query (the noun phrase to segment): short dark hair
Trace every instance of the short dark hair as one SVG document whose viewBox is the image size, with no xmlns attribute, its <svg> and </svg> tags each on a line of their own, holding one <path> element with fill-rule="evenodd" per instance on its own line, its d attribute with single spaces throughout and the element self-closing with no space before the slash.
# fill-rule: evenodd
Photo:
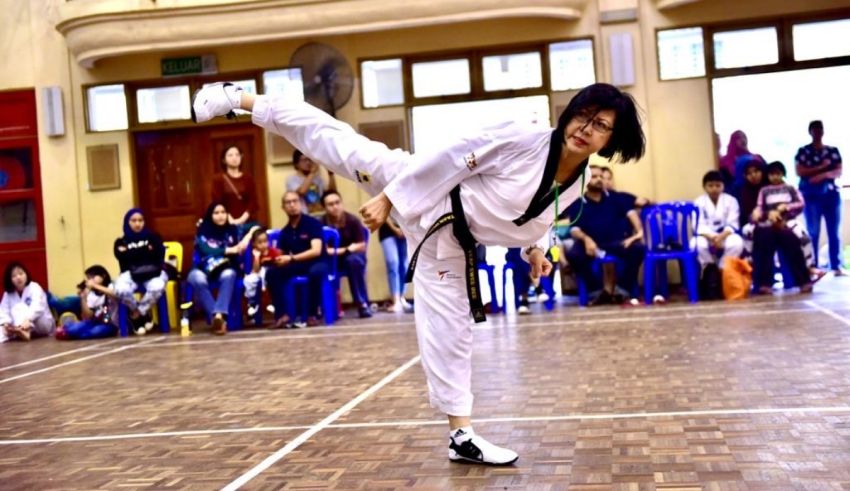
<svg viewBox="0 0 850 491">
<path fill-rule="evenodd" d="M 723 182 L 723 178 L 721 173 L 717 170 L 707 171 L 702 180 L 703 187 L 710 182 Z"/>
<path fill-rule="evenodd" d="M 240 147 L 234 144 L 227 144 L 223 149 L 221 153 L 220 160 L 220 167 L 222 171 L 227 171 L 227 166 L 225 160 L 227 152 L 231 149 L 234 148 L 239 152 L 240 156 L 244 154 L 243 153 Z M 239 168 L 242 169 L 242 163 L 240 162 Z"/>
<path fill-rule="evenodd" d="M 767 165 L 767 174 L 776 173 L 782 173 L 783 177 L 787 176 L 787 172 L 786 168 L 782 162 L 778 161 L 774 161 Z"/>
<path fill-rule="evenodd" d="M 321 202 L 324 207 L 325 203 L 325 199 L 330 196 L 335 195 L 340 197 L 340 201 L 342 199 L 340 194 L 338 191 L 334 190 L 325 190 L 321 197 Z"/>
<path fill-rule="evenodd" d="M 594 170 L 594 169 L 599 170 L 604 170 L 604 167 L 600 165 L 596 164 L 589 164 L 588 167 L 589 169 Z"/>
<path fill-rule="evenodd" d="M 820 120 L 813 120 L 809 123 L 808 128 L 808 130 L 810 133 L 812 129 L 815 128 L 823 129 L 823 122 Z"/>
<path fill-rule="evenodd" d="M 14 285 L 12 282 L 12 274 L 15 269 L 19 268 L 24 271 L 27 278 L 26 286 L 30 284 L 32 280 L 31 276 L 27 268 L 20 262 L 16 261 L 11 261 L 6 267 L 4 274 L 4 288 L 5 292 L 10 293 L 14 292 L 16 290 Z"/>
<path fill-rule="evenodd" d="M 630 95 L 609 84 L 597 83 L 583 89 L 573 97 L 559 118 L 557 130 L 561 138 L 569 122 L 578 115 L 589 110 L 596 112 L 609 109 L 615 111 L 616 115 L 614 126 L 608 144 L 597 153 L 611 161 L 615 155 L 619 155 L 619 161 L 623 163 L 641 158 L 645 150 L 645 139 L 635 101 Z"/>
<path fill-rule="evenodd" d="M 111 277 L 109 273 L 106 268 L 101 265 L 97 264 L 93 265 L 86 269 L 84 273 L 86 277 L 93 276 L 100 276 L 103 278 L 104 286 L 107 286 L 112 283 Z"/>
<path fill-rule="evenodd" d="M 255 243 L 257 239 L 263 235 L 268 235 L 268 231 L 266 229 L 261 227 L 256 230 L 252 233 L 251 240 L 251 244 Z"/>
<path fill-rule="evenodd" d="M 303 155 L 303 152 L 298 149 L 295 149 L 293 153 L 292 160 L 293 164 L 297 165 L 299 161 Z"/>
</svg>

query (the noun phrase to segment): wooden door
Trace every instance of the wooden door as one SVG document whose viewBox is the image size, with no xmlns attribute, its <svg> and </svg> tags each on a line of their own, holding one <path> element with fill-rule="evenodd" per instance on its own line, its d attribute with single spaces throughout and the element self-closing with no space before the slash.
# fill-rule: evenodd
<svg viewBox="0 0 850 491">
<path fill-rule="evenodd" d="M 236 124 L 224 126 L 148 131 L 135 133 L 134 141 L 135 145 L 137 196 L 141 208 L 145 211 L 149 227 L 161 235 L 165 241 L 177 241 L 183 243 L 184 253 L 183 263 L 185 272 L 190 267 L 197 222 L 203 215 L 211 199 L 211 184 L 213 175 L 221 171 L 219 161 L 221 152 L 225 146 L 236 145 L 243 150 L 243 169 L 254 177 L 258 193 L 259 211 L 258 215 L 262 223 L 267 223 L 268 203 L 264 154 L 262 150 L 262 130 L 250 124 Z"/>
</svg>

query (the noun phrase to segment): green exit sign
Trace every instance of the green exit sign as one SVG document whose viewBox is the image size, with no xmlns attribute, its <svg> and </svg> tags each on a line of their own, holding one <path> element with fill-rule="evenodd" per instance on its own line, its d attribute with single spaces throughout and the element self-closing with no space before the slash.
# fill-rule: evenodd
<svg viewBox="0 0 850 491">
<path fill-rule="evenodd" d="M 204 74 L 214 74 L 218 73 L 217 66 L 217 61 L 215 55 L 204 55 L 202 56 L 197 56 L 173 58 L 165 58 L 161 60 L 161 69 L 163 77 Z"/>
</svg>

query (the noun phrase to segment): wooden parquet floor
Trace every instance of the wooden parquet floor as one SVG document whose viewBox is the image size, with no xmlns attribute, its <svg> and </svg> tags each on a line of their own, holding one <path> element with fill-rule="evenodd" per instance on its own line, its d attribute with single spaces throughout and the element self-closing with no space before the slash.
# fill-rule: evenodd
<svg viewBox="0 0 850 491">
<path fill-rule="evenodd" d="M 273 332 L 249 330 L 219 338 L 200 332 L 189 338 L 172 335 L 69 343 L 50 340 L 0 345 L 0 490 L 157 489 L 241 489 L 341 489 L 377 490 L 402 488 L 468 490 L 850 490 L 850 279 L 828 279 L 810 296 L 786 295 L 734 303 L 672 304 L 660 307 L 580 309 L 570 305 L 520 318 L 495 317 L 475 330 L 474 378 L 476 430 L 495 443 L 509 446 L 521 455 L 515 466 L 499 468 L 452 464 L 446 459 L 447 428 L 441 416 L 428 406 L 424 376 L 418 364 L 412 316 L 381 314 L 367 322 L 346 321 L 332 328 Z"/>
</svg>

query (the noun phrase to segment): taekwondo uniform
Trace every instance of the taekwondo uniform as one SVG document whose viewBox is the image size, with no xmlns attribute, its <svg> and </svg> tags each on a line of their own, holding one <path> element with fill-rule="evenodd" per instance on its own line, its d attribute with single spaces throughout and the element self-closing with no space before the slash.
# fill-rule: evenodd
<svg viewBox="0 0 850 491">
<path fill-rule="evenodd" d="M 719 265 L 722 269 L 726 257 L 741 257 L 744 246 L 743 240 L 736 230 L 739 223 L 740 208 L 737 199 L 726 193 L 721 193 L 716 204 L 711 199 L 708 194 L 704 194 L 696 199 L 694 203 L 699 209 L 699 220 L 695 239 L 699 264 L 703 267 L 717 261 L 716 254 L 722 251 L 713 250 L 711 244 L 707 238 L 698 234 L 718 234 L 728 230 L 733 232 L 725 238 Z"/>
<path fill-rule="evenodd" d="M 328 169 L 354 181 L 371 196 L 384 192 L 393 205 L 392 216 L 401 226 L 414 253 L 411 257 L 410 275 L 415 286 L 417 338 L 428 383 L 431 405 L 450 416 L 467 416 L 471 414 L 473 399 L 471 388 L 472 325 L 470 311 L 477 322 L 484 320 L 480 296 L 472 287 L 478 283 L 475 267 L 475 244 L 523 248 L 523 256 L 527 261 L 526 248 L 536 245 L 547 251 L 549 244 L 549 231 L 556 214 L 553 184 L 564 139 L 551 129 L 508 123 L 481 131 L 443 148 L 427 150 L 413 154 L 399 149 L 391 150 L 358 134 L 348 125 L 305 103 L 294 103 L 270 96 L 259 95 L 254 101 L 252 119 L 255 124 L 283 137 L 312 159 L 325 165 Z M 581 195 L 580 177 L 587 169 L 586 160 L 558 191 L 560 203 L 571 203 Z"/>
</svg>

